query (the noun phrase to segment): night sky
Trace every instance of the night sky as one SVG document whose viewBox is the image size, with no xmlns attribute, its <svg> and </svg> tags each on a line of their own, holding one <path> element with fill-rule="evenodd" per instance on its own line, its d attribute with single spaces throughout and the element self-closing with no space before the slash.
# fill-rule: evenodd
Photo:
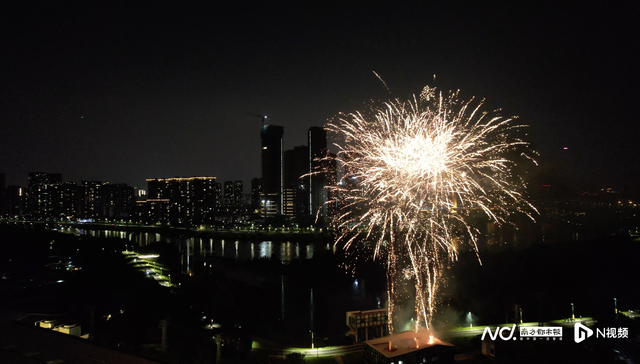
<svg viewBox="0 0 640 364">
<path fill-rule="evenodd" d="M 637 142 L 640 130 L 637 114 L 639 90 L 638 59 L 638 5 L 634 2 L 567 2 L 447 1 L 374 5 L 300 1 L 294 3 L 229 5 L 218 1 L 202 7 L 151 1 L 142 4 L 90 1 L 83 2 L 3 1 L 0 7 L 0 173 L 7 173 L 7 183 L 25 185 L 28 171 L 61 172 L 65 181 L 100 180 L 146 188 L 145 178 L 215 175 L 221 182 L 260 176 L 260 118 L 245 113 L 270 115 L 273 124 L 285 126 L 285 149 L 306 143 L 306 129 L 323 125 L 337 113 L 360 110 L 367 101 L 410 96 L 429 84 L 442 90 L 460 89 L 463 98 L 486 98 L 489 109 L 501 108 L 504 116 L 518 115 L 520 123 L 529 125 L 529 140 L 540 153 L 540 162 L 556 171 L 564 182 L 579 189 L 636 186 L 640 172 Z M 373 71 L 379 73 L 391 90 L 391 97 Z"/>
</svg>

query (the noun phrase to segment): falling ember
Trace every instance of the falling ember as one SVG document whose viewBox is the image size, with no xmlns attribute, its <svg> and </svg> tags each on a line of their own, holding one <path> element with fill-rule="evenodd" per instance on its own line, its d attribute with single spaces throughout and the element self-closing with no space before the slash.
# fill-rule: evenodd
<svg viewBox="0 0 640 364">
<path fill-rule="evenodd" d="M 416 344 L 416 348 L 419 348 L 420 347 L 419 344 L 418 338 L 414 338 L 415 344 Z"/>
<path fill-rule="evenodd" d="M 435 343 L 435 339 L 433 335 L 431 335 L 429 336 L 429 340 L 428 344 L 431 345 Z"/>
<path fill-rule="evenodd" d="M 481 111 L 483 102 L 458 100 L 458 92 L 451 92 L 446 96 L 430 87 L 425 87 L 419 96 L 407 101 L 393 100 L 361 113 L 342 114 L 327 125 L 327 129 L 336 135 L 338 152 L 335 158 L 344 172 L 337 184 L 328 187 L 334 206 L 338 206 L 337 229 L 340 233 L 336 243 L 343 242 L 346 249 L 356 242 L 371 247 L 373 258 L 382 257 L 386 259 L 389 333 L 393 333 L 393 315 L 402 291 L 409 283 L 415 296 L 416 330 L 431 325 L 444 264 L 457 260 L 459 246 L 466 242 L 478 255 L 477 240 L 480 232 L 468 222 L 481 214 L 497 224 L 506 222 L 508 217 L 518 211 L 532 218 L 537 211 L 522 195 L 526 185 L 515 170 L 517 159 L 533 161 L 527 142 L 512 136 L 512 132 L 523 126 L 511 125 L 512 119 L 505 119 L 493 113 Z"/>
</svg>

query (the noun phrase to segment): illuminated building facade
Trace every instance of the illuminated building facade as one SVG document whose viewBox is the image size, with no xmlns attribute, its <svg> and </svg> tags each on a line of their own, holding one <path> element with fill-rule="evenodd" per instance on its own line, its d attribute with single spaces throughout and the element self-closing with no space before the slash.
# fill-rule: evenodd
<svg viewBox="0 0 640 364">
<path fill-rule="evenodd" d="M 232 181 L 226 181 L 224 184 L 224 206 L 227 210 L 231 209 L 235 207 L 234 190 L 234 186 Z"/>
<path fill-rule="evenodd" d="M 77 213 L 78 199 L 78 186 L 73 182 L 59 182 L 48 186 L 53 196 L 53 212 L 52 217 L 60 218 L 69 217 L 75 217 Z"/>
<path fill-rule="evenodd" d="M 251 198 L 250 196 L 251 204 L 251 213 L 260 213 L 261 204 L 262 184 L 262 178 L 252 178 L 251 183 Z"/>
<path fill-rule="evenodd" d="M 56 195 L 53 186 L 63 181 L 60 173 L 52 173 L 30 172 L 28 175 L 27 207 L 28 215 L 33 218 L 49 218 L 54 216 L 55 200 Z"/>
<path fill-rule="evenodd" d="M 296 178 L 293 172 L 293 158 L 294 150 L 288 150 L 284 152 L 283 161 L 283 179 L 284 183 L 283 190 L 283 215 L 293 218 L 295 215 L 295 190 L 294 183 Z"/>
<path fill-rule="evenodd" d="M 283 139 L 284 129 L 282 126 L 268 125 L 263 125 L 261 129 L 261 169 L 262 179 L 261 210 L 263 217 L 269 217 L 283 214 L 283 199 L 284 195 L 283 190 Z"/>
<path fill-rule="evenodd" d="M 375 309 L 377 310 L 359 311 L 351 311 L 346 313 L 346 321 L 351 333 L 355 338 L 355 342 L 360 342 L 375 338 L 378 338 L 388 334 L 388 313 L 387 309 Z"/>
<path fill-rule="evenodd" d="M 244 205 L 244 192 L 243 181 L 235 181 L 233 184 L 234 204 L 234 209 L 239 210 L 243 209 Z"/>
<path fill-rule="evenodd" d="M 114 184 L 104 183 L 100 188 L 101 200 L 102 198 L 103 217 L 110 219 L 125 219 L 130 217 L 133 213 L 135 202 L 135 190 L 133 187 L 126 184 Z"/>
<path fill-rule="evenodd" d="M 217 210 L 221 209 L 223 204 L 222 197 L 222 184 L 217 182 L 215 184 L 215 206 L 216 210 Z"/>
<path fill-rule="evenodd" d="M 183 225 L 184 224 L 197 224 L 210 222 L 214 219 L 217 200 L 217 193 L 218 189 L 215 177 L 190 177 L 184 178 L 147 179 L 149 200 L 153 200 L 159 202 L 169 201 L 169 206 L 167 210 L 168 216 L 163 216 L 161 220 L 167 220 L 173 224 Z"/>
<path fill-rule="evenodd" d="M 169 222 L 170 208 L 170 203 L 169 199 L 148 199 L 144 200 L 136 201 L 136 212 L 137 220 L 148 223 L 165 223 Z"/>
<path fill-rule="evenodd" d="M 242 210 L 244 206 L 244 189 L 242 181 L 227 181 L 224 185 L 224 200 L 223 204 L 227 212 L 236 212 Z"/>
<path fill-rule="evenodd" d="M 86 219 L 96 219 L 102 216 L 102 199 L 100 195 L 100 186 L 102 186 L 102 182 L 98 181 L 81 181 L 80 192 L 81 195 L 80 200 L 80 206 L 81 216 Z"/>
<path fill-rule="evenodd" d="M 283 174 L 284 186 L 284 214 L 299 221 L 302 219 L 310 216 L 309 201 L 310 201 L 309 186 L 310 181 L 309 170 L 309 148 L 306 146 L 298 146 L 284 152 Z"/>
</svg>

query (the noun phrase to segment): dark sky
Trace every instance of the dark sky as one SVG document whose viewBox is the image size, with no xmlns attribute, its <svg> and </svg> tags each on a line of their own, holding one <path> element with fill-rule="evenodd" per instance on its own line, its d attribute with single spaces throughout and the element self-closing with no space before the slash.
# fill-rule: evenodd
<svg viewBox="0 0 640 364">
<path fill-rule="evenodd" d="M 81 2 L 5 1 L 0 6 L 0 173 L 6 172 L 8 183 L 25 185 L 28 171 L 59 172 L 68 181 L 97 180 L 128 183 L 146 189 L 145 178 L 206 175 L 218 177 L 220 181 L 241 179 L 246 182 L 260 174 L 260 118 L 242 113 L 270 114 L 273 124 L 285 126 L 285 149 L 306 143 L 306 129 L 323 124 L 337 113 L 362 109 L 365 102 L 390 97 L 372 71 L 376 71 L 390 87 L 393 97 L 406 98 L 428 84 L 446 89 L 460 89 L 464 98 L 485 97 L 490 108 L 502 107 L 504 116 L 519 115 L 521 123 L 530 125 L 529 136 L 543 163 L 553 165 L 565 181 L 580 188 L 637 185 L 640 172 L 637 144 L 640 129 L 636 115 L 639 92 L 638 57 L 638 4 L 631 2 L 594 2 L 421 1 L 422 5 L 362 2 L 355 4 L 301 1 L 293 3 L 229 5 L 214 1 L 203 7 L 147 1 L 142 4 L 90 1 Z"/>
</svg>

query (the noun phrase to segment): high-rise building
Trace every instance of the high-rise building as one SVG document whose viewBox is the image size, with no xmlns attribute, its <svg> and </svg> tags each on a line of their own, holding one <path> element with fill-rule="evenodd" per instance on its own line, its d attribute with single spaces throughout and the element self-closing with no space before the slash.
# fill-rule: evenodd
<svg viewBox="0 0 640 364">
<path fill-rule="evenodd" d="M 337 186 L 337 169 L 336 154 L 332 153 L 329 153 L 330 158 L 324 161 L 325 179 L 326 185 L 331 186 Z M 328 217 L 335 218 L 338 212 L 337 195 L 335 190 L 327 190 L 327 200 L 331 202 L 326 204 L 326 212 Z"/>
<path fill-rule="evenodd" d="M 191 181 L 189 181 L 190 190 L 189 191 L 189 198 L 186 205 L 191 207 L 190 215 L 191 223 L 208 223 L 214 220 L 216 209 L 216 184 L 215 177 L 201 177 L 199 178 L 195 178 Z"/>
<path fill-rule="evenodd" d="M 223 205 L 222 196 L 222 184 L 217 182 L 215 184 L 215 208 L 217 209 L 221 209 Z"/>
<path fill-rule="evenodd" d="M 293 172 L 293 166 L 294 150 L 285 150 L 283 156 L 283 184 L 284 182 L 283 191 L 283 215 L 287 216 L 292 218 L 295 217 L 295 180 L 296 178 Z"/>
<path fill-rule="evenodd" d="M 224 206 L 227 210 L 232 209 L 233 209 L 235 205 L 234 192 L 234 185 L 232 181 L 226 181 L 224 184 Z"/>
<path fill-rule="evenodd" d="M 168 206 L 166 211 L 169 215 L 168 217 L 160 216 L 158 221 L 169 221 L 174 224 L 191 224 L 206 223 L 213 220 L 218 199 L 218 184 L 215 177 L 189 177 L 185 178 L 147 179 L 149 200 L 166 204 L 168 199 Z M 165 208 L 164 207 L 154 210 L 156 214 L 160 212 L 164 213 Z"/>
<path fill-rule="evenodd" d="M 243 181 L 235 181 L 234 184 L 234 206 L 236 210 L 241 210 L 244 206 L 244 192 Z"/>
<path fill-rule="evenodd" d="M 169 199 L 148 199 L 136 201 L 136 206 L 135 213 L 137 221 L 141 221 L 147 223 L 165 223 L 169 222 L 170 208 L 170 204 Z"/>
<path fill-rule="evenodd" d="M 271 216 L 282 215 L 283 201 L 283 139 L 284 129 L 282 126 L 268 125 L 263 125 L 261 131 L 261 139 L 262 145 L 261 160 L 262 185 L 263 189 L 261 198 L 262 204 L 262 217 Z"/>
<path fill-rule="evenodd" d="M 86 219 L 96 219 L 103 216 L 102 205 L 102 199 L 100 193 L 100 188 L 103 183 L 99 181 L 81 181 L 80 195 L 80 206 L 81 216 Z"/>
<path fill-rule="evenodd" d="M 58 183 L 62 182 L 62 177 L 60 173 L 52 173 L 30 172 L 28 175 L 27 207 L 28 215 L 33 218 L 49 218 L 54 216 L 55 194 L 53 186 Z"/>
<path fill-rule="evenodd" d="M 321 127 L 311 127 L 308 131 L 309 163 L 309 172 L 311 174 L 309 190 L 310 212 L 311 216 L 326 216 L 326 207 L 324 204 L 327 199 L 326 183 L 323 171 L 323 163 L 322 159 L 327 156 L 327 140 L 326 131 Z"/>
<path fill-rule="evenodd" d="M 306 146 L 298 146 L 291 150 L 284 151 L 283 173 L 284 187 L 284 207 L 283 211 L 285 215 L 299 220 L 310 215 L 309 210 L 309 183 L 310 179 L 309 172 L 309 148 Z"/>
<path fill-rule="evenodd" d="M 59 182 L 48 186 L 50 187 L 53 195 L 53 212 L 51 217 L 61 218 L 77 216 L 78 208 L 78 186 L 73 182 Z"/>
<path fill-rule="evenodd" d="M 309 147 L 305 145 L 294 147 L 293 152 L 293 165 L 294 187 L 295 195 L 294 193 L 295 216 L 299 219 L 305 216 L 310 216 L 310 196 L 309 187 L 310 183 L 309 168 Z"/>
<path fill-rule="evenodd" d="M 115 184 L 105 183 L 100 188 L 101 195 L 103 203 L 103 216 L 108 219 L 122 219 L 129 218 L 133 214 L 135 206 L 135 190 L 133 187 L 126 184 L 119 183 Z"/>
<path fill-rule="evenodd" d="M 163 197 L 161 196 L 168 196 L 169 192 L 168 190 L 169 180 L 171 179 L 146 179 L 147 183 L 148 199 L 158 199 Z"/>
<path fill-rule="evenodd" d="M 251 212 L 254 213 L 260 212 L 261 205 L 262 183 L 262 178 L 252 178 L 251 183 Z"/>
<path fill-rule="evenodd" d="M 23 197 L 24 191 L 22 187 L 17 185 L 9 185 L 6 190 L 7 190 L 7 195 L 8 215 L 14 217 L 19 217 L 23 215 Z"/>
</svg>

